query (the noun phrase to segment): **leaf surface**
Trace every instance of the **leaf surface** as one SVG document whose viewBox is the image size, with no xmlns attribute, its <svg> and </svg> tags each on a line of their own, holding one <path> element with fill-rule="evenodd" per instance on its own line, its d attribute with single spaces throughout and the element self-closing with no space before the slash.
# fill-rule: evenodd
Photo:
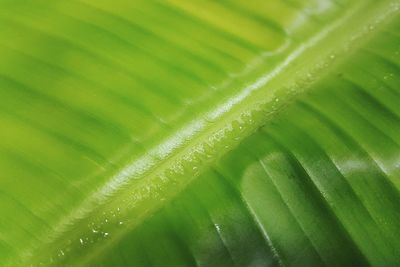
<svg viewBox="0 0 400 267">
<path fill-rule="evenodd" d="M 250 3 L 186 1 L 113 1 L 19 1 L 3 1 L 0 5 L 0 144 L 1 187 L 0 254 L 3 266 L 70 265 L 75 266 L 92 264 L 133 265 L 243 265 L 281 264 L 298 265 L 370 264 L 376 266 L 398 262 L 399 245 L 395 238 L 398 229 L 399 151 L 398 66 L 399 62 L 398 1 L 255 1 Z M 308 91 L 313 92 L 299 100 L 298 96 Z"/>
</svg>

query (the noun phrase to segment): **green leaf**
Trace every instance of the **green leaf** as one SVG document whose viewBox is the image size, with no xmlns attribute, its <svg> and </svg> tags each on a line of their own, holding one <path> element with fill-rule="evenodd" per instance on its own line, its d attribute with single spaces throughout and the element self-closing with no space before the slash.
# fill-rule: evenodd
<svg viewBox="0 0 400 267">
<path fill-rule="evenodd" d="M 0 149 L 1 183 L 0 255 L 3 266 L 103 266 L 256 266 L 279 265 L 312 266 L 329 265 L 342 266 L 353 265 L 394 266 L 400 262 L 399 177 L 400 114 L 399 99 L 399 1 L 260 1 L 236 3 L 232 1 L 137 1 L 130 3 L 119 1 L 16 1 L 0 2 Z"/>
</svg>

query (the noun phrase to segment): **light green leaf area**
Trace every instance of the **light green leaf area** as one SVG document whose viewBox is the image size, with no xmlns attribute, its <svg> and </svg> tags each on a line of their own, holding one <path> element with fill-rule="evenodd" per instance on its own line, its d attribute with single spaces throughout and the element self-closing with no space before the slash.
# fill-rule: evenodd
<svg viewBox="0 0 400 267">
<path fill-rule="evenodd" d="M 400 38 L 399 1 L 338 0 L 334 1 L 261 0 L 247 1 L 91 1 L 5 0 L 0 4 L 0 266 L 267 266 L 271 265 L 308 266 L 394 266 L 400 264 L 400 75 Z"/>
</svg>

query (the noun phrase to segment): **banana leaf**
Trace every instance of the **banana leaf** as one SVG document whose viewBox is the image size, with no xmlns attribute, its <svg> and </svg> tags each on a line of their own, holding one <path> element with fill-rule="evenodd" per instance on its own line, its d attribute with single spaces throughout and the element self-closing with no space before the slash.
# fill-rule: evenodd
<svg viewBox="0 0 400 267">
<path fill-rule="evenodd" d="M 0 5 L 0 266 L 367 266 L 396 266 L 400 264 L 400 74 L 400 2 L 392 0 L 372 1 L 275 0 L 271 1 L 112 1 L 40 1 L 4 0 Z"/>
</svg>

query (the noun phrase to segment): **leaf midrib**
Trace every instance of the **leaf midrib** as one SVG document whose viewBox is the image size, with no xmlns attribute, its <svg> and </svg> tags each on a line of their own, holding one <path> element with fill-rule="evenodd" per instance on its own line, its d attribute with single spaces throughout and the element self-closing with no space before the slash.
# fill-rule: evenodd
<svg viewBox="0 0 400 267">
<path fill-rule="evenodd" d="M 204 127 L 188 135 L 190 140 L 163 152 L 163 148 L 167 147 L 171 140 L 166 140 L 143 157 L 134 161 L 146 163 L 153 161 L 152 153 L 159 154 L 159 160 L 152 165 L 145 168 L 143 172 L 126 174 L 126 170 L 138 170 L 129 165 L 117 174 L 97 192 L 89 197 L 81 207 L 65 218 L 64 222 L 57 227 L 59 236 L 50 242 L 51 246 L 62 247 L 66 239 L 75 238 L 89 229 L 78 227 L 88 221 L 104 219 L 103 212 L 113 210 L 117 208 L 124 210 L 121 218 L 132 218 L 128 226 L 115 232 L 112 240 L 98 244 L 91 248 L 78 264 L 83 265 L 117 240 L 126 232 L 139 224 L 167 201 L 179 192 L 204 169 L 252 133 L 287 105 L 298 95 L 302 93 L 313 83 L 322 77 L 370 38 L 395 12 L 386 1 L 372 8 L 370 4 L 363 4 L 325 29 L 288 55 L 286 59 L 271 72 L 265 74 L 247 87 L 243 89 L 242 93 L 217 106 L 217 112 L 208 112 L 209 118 L 198 118 L 192 121 L 196 125 L 200 120 L 209 127 Z M 168 171 L 172 177 L 178 177 L 177 185 L 168 181 L 160 186 L 158 177 L 163 176 Z M 143 188 L 149 187 L 153 188 L 151 192 L 143 197 L 127 203 L 126 200 L 136 193 L 141 194 Z M 202 155 L 198 158 L 199 151 L 205 151 L 204 146 L 208 146 L 211 142 L 209 157 Z M 160 196 L 153 198 L 151 193 L 159 189 L 165 201 L 159 201 Z M 303 80 L 310 73 L 318 79 Z M 69 236 L 68 224 L 76 225 Z M 178 174 L 184 165 L 185 175 Z M 370 24 L 374 26 L 374 31 L 369 31 Z M 302 62 L 307 62 L 307 66 L 301 66 Z M 217 122 L 210 125 L 208 120 Z M 245 115 L 247 120 L 239 119 Z M 336 60 L 330 59 L 333 54 Z M 350 30 L 347 25 L 353 25 Z M 224 112 L 219 113 L 218 108 Z M 254 121 L 249 123 L 249 119 Z"/>
</svg>

